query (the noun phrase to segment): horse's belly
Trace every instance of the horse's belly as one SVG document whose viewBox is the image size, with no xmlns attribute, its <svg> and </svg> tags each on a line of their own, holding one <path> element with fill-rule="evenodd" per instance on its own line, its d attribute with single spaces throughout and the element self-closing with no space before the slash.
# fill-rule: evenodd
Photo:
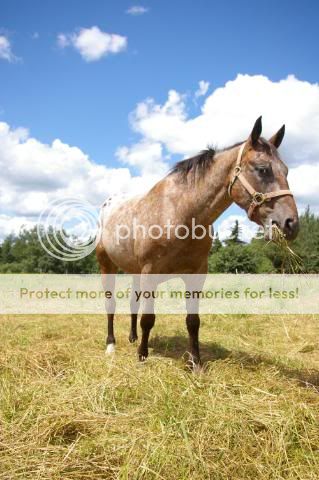
<svg viewBox="0 0 319 480">
<path fill-rule="evenodd" d="M 141 272 L 140 266 L 139 265 L 135 257 L 131 254 L 118 250 L 113 250 L 109 251 L 108 249 L 107 253 L 110 258 L 115 265 L 121 270 L 126 273 L 137 274 Z"/>
</svg>

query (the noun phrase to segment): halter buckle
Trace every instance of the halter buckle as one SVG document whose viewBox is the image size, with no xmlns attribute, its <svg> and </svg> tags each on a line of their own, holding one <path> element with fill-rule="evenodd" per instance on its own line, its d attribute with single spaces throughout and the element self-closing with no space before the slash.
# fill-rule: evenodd
<svg viewBox="0 0 319 480">
<path fill-rule="evenodd" d="M 236 179 L 241 172 L 241 167 L 242 166 L 238 165 L 236 167 L 235 165 L 234 172 L 234 179 L 236 176 Z"/>
<path fill-rule="evenodd" d="M 231 196 L 231 190 L 233 186 L 233 185 L 241 172 L 241 167 L 240 165 L 236 165 L 234 169 L 232 181 L 231 179 L 228 189 L 228 194 L 230 198 Z"/>
<path fill-rule="evenodd" d="M 253 195 L 252 199 L 252 203 L 254 203 L 254 205 L 258 206 L 262 204 L 266 201 L 266 195 L 263 193 L 259 192 L 255 192 Z"/>
</svg>

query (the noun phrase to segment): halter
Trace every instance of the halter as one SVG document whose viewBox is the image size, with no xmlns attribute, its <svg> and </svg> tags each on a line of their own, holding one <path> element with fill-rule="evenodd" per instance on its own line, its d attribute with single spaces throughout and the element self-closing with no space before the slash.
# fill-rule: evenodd
<svg viewBox="0 0 319 480">
<path fill-rule="evenodd" d="M 246 142 L 241 145 L 239 150 L 233 174 L 233 176 L 228 188 L 228 193 L 231 198 L 231 190 L 237 178 L 252 197 L 250 205 L 248 209 L 248 217 L 251 221 L 255 208 L 270 200 L 276 197 L 289 195 L 294 196 L 290 190 L 276 190 L 278 191 L 264 193 L 258 192 L 254 189 L 241 172 L 241 166 L 242 156 L 246 143 Z"/>
</svg>

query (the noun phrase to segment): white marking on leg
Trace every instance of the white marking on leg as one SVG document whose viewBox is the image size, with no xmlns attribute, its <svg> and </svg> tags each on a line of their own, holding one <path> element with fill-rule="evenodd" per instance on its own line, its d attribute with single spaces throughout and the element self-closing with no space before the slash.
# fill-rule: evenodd
<svg viewBox="0 0 319 480">
<path fill-rule="evenodd" d="M 114 354 L 115 352 L 115 345 L 116 344 L 112 343 L 107 345 L 105 353 L 108 355 Z"/>
</svg>

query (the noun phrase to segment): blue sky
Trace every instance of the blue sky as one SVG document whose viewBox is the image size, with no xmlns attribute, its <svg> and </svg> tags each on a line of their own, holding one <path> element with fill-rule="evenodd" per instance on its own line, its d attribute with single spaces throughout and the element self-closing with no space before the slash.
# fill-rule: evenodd
<svg viewBox="0 0 319 480">
<path fill-rule="evenodd" d="M 204 99 L 190 100 L 201 79 L 210 83 L 209 93 L 235 79 L 238 74 L 264 75 L 272 82 L 277 82 L 290 74 L 311 84 L 318 82 L 317 50 L 319 42 L 318 20 L 319 4 L 312 0 L 301 2 L 283 0 L 262 2 L 251 1 L 165 0 L 137 2 L 121 1 L 80 1 L 0 0 L 0 33 L 9 40 L 15 61 L 0 60 L 1 87 L 0 92 L 0 121 L 6 122 L 11 128 L 24 127 L 40 142 L 50 144 L 56 137 L 69 145 L 78 146 L 93 162 L 109 167 L 120 166 L 114 152 L 122 145 L 132 146 L 142 136 L 131 129 L 129 115 L 138 103 L 151 96 L 160 105 L 164 104 L 171 89 L 189 95 L 185 107 L 188 117 L 193 118 L 200 114 Z M 56 37 L 60 33 L 68 34 L 96 25 L 102 31 L 127 37 L 126 50 L 87 63 L 73 47 L 59 48 Z M 147 11 L 140 15 L 130 15 L 125 12 L 134 5 L 142 5 Z M 182 156 L 172 150 L 170 162 Z M 211 142 L 217 141 L 215 131 L 210 131 Z"/>
<path fill-rule="evenodd" d="M 201 78 L 209 80 L 214 88 L 220 86 L 240 73 L 265 74 L 273 80 L 281 79 L 292 73 L 301 79 L 318 82 L 318 64 L 317 60 L 319 39 L 318 21 L 319 5 L 316 1 L 299 2 L 293 1 L 195 1 L 185 0 L 142 2 L 150 11 L 140 16 L 129 16 L 124 12 L 135 3 L 123 1 L 35 1 L 1 0 L 1 28 L 9 33 L 15 55 L 22 59 L 21 63 L 12 64 L 0 62 L 1 85 L 0 102 L 3 119 L 11 125 L 28 127 L 33 135 L 47 143 L 58 137 L 70 144 L 77 145 L 91 156 L 96 162 L 107 163 L 114 161 L 113 153 L 118 146 L 132 137 L 128 122 L 128 115 L 138 102 L 149 96 L 161 102 L 171 87 L 184 92 L 195 88 Z M 104 58 L 98 62 L 88 64 L 73 50 L 60 51 L 56 46 L 56 35 L 60 32 L 69 32 L 78 27 L 90 27 L 97 24 L 102 30 L 128 36 L 128 47 L 125 53 Z M 31 39 L 34 32 L 40 33 L 38 40 Z"/>
</svg>

